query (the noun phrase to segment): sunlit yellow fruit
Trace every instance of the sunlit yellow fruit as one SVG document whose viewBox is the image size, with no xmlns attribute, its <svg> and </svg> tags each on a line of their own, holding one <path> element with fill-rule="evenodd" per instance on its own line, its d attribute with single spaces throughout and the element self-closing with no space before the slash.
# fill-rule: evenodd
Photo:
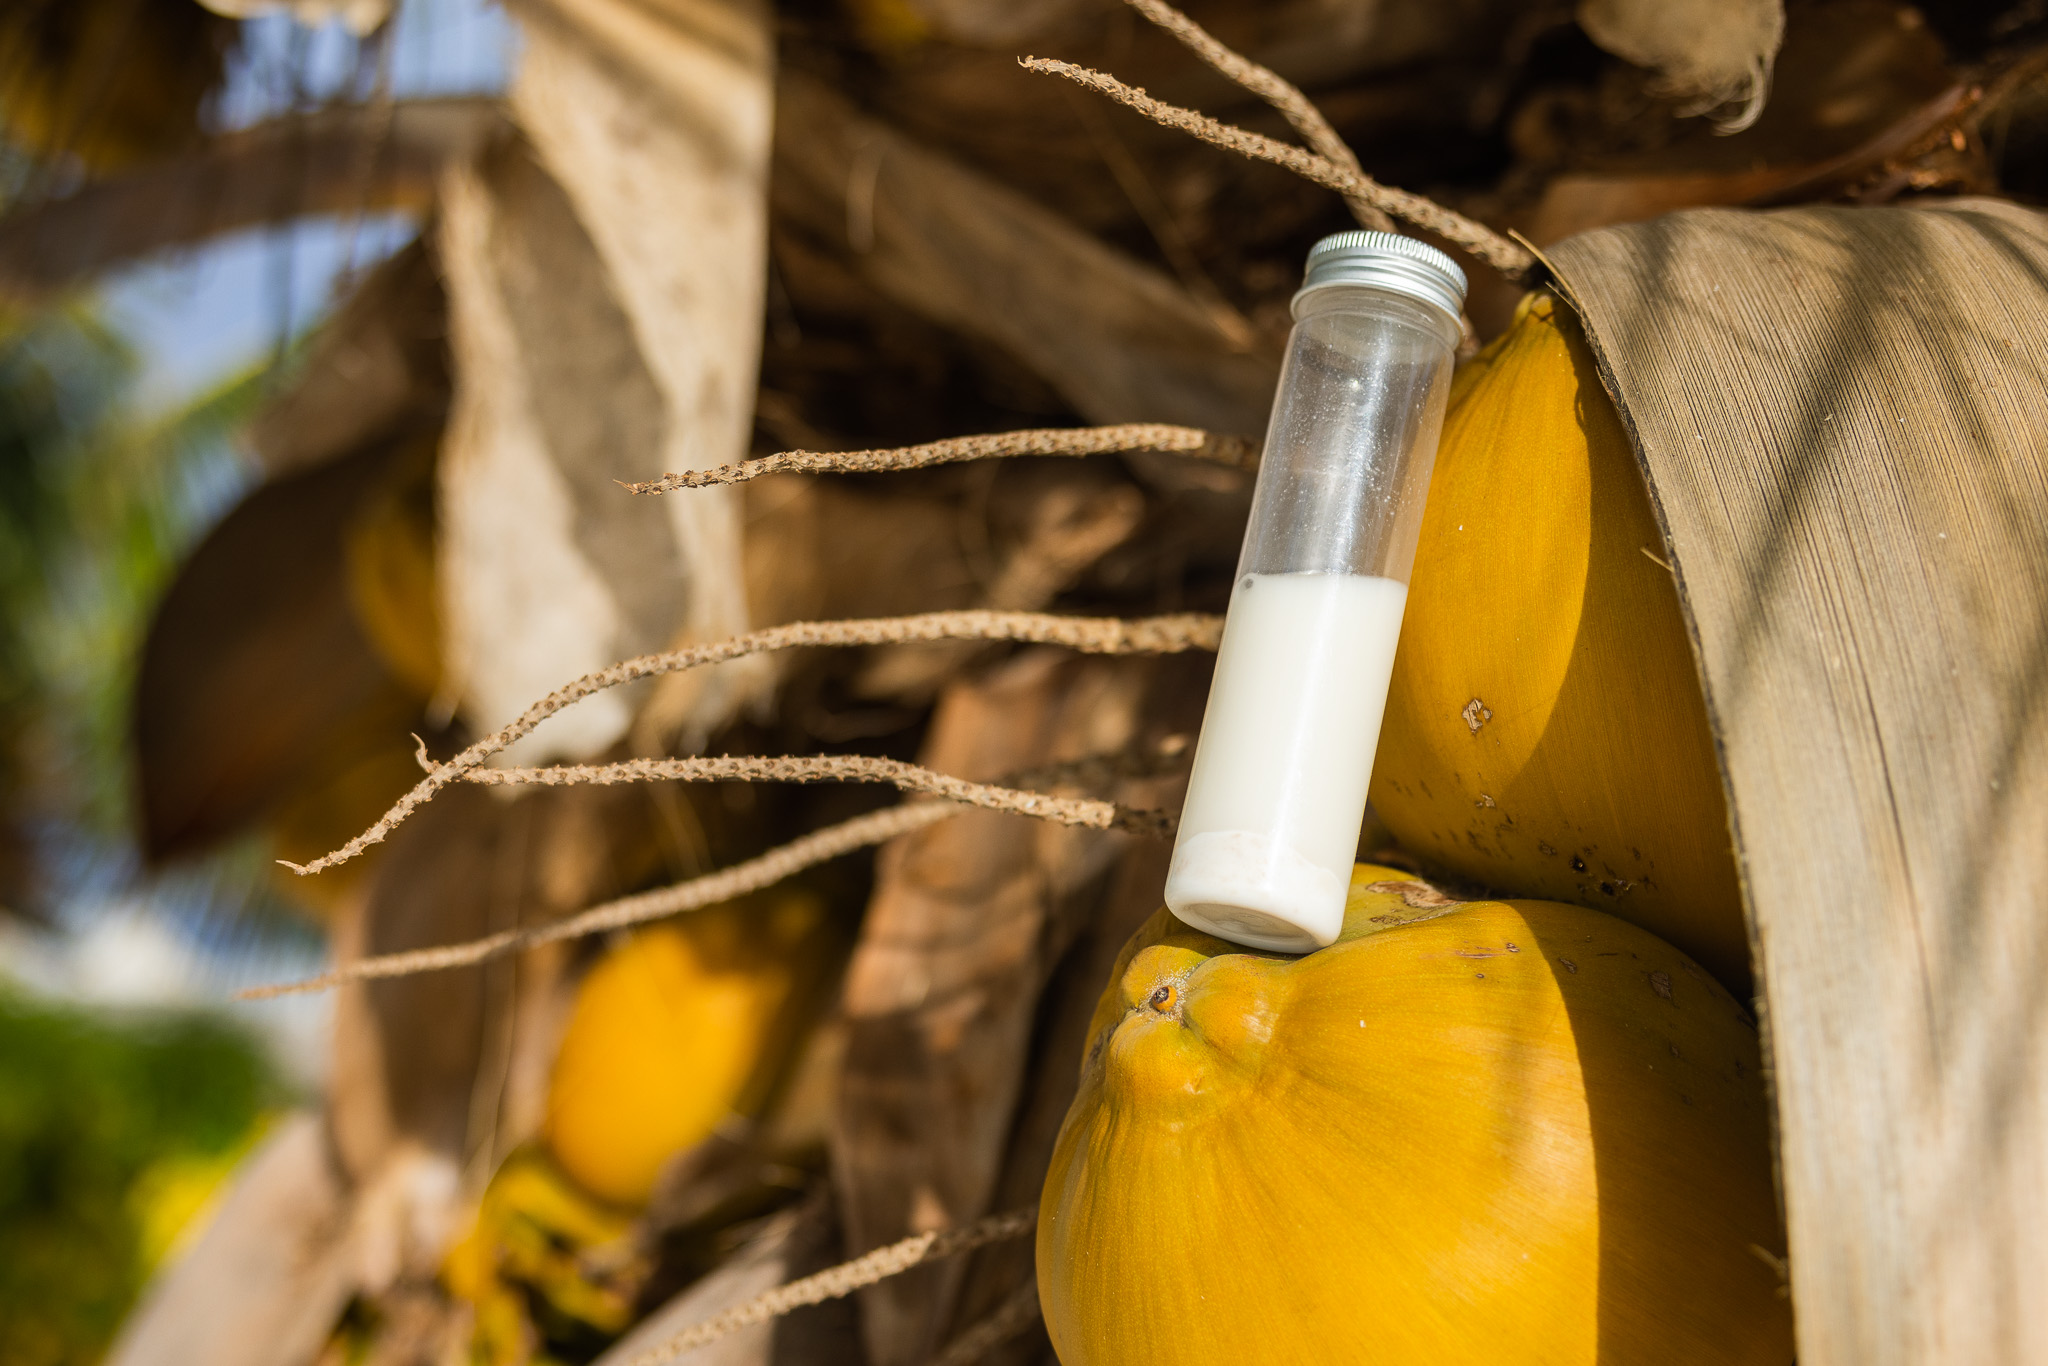
<svg viewBox="0 0 2048 1366">
<path fill-rule="evenodd" d="M 640 931 L 608 951 L 581 982 L 551 1077 L 545 1132 L 551 1151 L 566 1172 L 594 1194 L 625 1205 L 645 1201 L 666 1161 L 701 1142 L 729 1120 L 754 1116 L 771 1096 L 805 1024 L 816 1016 L 825 973 L 838 954 L 818 899 L 803 890 L 778 889 Z"/>
<path fill-rule="evenodd" d="M 1728 993 L 1677 950 L 1621 920 L 1582 908 L 1535 900 L 1445 905 L 1402 872 L 1362 865 L 1355 871 L 1343 938 L 1301 959 L 1248 952 L 1181 926 L 1162 909 L 1127 946 L 1092 1024 L 1079 1090 L 1060 1135 L 1041 1202 L 1036 1259 L 1044 1317 L 1063 1366 L 1262 1366 L 1281 1363 L 1375 1366 L 1788 1366 L 1791 1318 L 1770 1259 L 1781 1254 L 1755 1027 Z"/>
<path fill-rule="evenodd" d="M 1544 293 L 1525 301 L 1512 328 L 1457 375 L 1430 491 L 1374 775 L 1371 801 L 1398 841 L 1430 862 L 1499 889 L 1603 908 L 1671 940 L 1747 998 L 1750 964 L 1723 792 L 1685 621 L 1635 455 L 1570 311 Z"/>
</svg>

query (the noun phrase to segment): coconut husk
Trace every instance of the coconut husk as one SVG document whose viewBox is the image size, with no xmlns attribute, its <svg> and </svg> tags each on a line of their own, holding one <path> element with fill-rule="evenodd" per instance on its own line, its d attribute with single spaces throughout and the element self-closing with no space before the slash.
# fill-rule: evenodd
<svg viewBox="0 0 2048 1366">
<path fill-rule="evenodd" d="M 1638 450 L 1689 620 L 1726 783 L 1774 1070 L 1800 1361 L 1807 1365 L 2048 1360 L 2048 1323 L 2030 1308 L 2048 1277 L 2048 1236 L 2035 1214 L 2048 1198 L 2048 1023 L 2036 985 L 2048 955 L 2048 551 L 2048 382 L 2048 219 L 2007 203 L 1965 199 L 1913 208 L 1690 212 L 1571 238 L 1551 251 Z"/>
</svg>

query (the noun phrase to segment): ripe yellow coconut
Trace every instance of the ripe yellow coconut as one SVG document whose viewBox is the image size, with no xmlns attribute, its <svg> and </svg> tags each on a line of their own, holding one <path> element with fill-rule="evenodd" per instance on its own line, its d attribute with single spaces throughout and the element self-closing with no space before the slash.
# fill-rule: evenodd
<svg viewBox="0 0 2048 1366">
<path fill-rule="evenodd" d="M 1726 990 L 1676 949 L 1610 915 L 1539 901 L 1452 903 L 1394 869 L 1356 869 L 1342 939 L 1300 959 L 1250 952 L 1182 927 L 1163 910 L 1129 943 L 1093 1021 L 1079 1091 L 1061 1132 L 1040 1205 L 1037 1264 L 1044 1317 L 1063 1366 L 1241 1366 L 1301 1362 L 1387 1366 L 1787 1365 L 1792 1358 L 1790 1314 L 1773 1261 L 1784 1251 L 1773 1190 L 1755 1026 Z"/>
<path fill-rule="evenodd" d="M 1751 976 L 1724 796 L 1684 617 L 1635 456 L 1571 312 L 1546 293 L 1526 299 L 1511 329 L 1457 375 L 1430 491 L 1372 785 L 1372 803 L 1399 842 L 1434 864 L 1496 888 L 1605 909 L 1676 943 L 1746 999 Z"/>
<path fill-rule="evenodd" d="M 666 1161 L 710 1137 L 721 1125 L 757 1115 L 782 1079 L 806 1025 L 814 1020 L 840 947 L 814 894 L 782 887 L 640 931 L 608 950 L 581 982 L 552 1073 L 545 1123 L 546 1142 L 561 1168 L 590 1192 L 625 1206 L 647 1200 Z"/>
</svg>

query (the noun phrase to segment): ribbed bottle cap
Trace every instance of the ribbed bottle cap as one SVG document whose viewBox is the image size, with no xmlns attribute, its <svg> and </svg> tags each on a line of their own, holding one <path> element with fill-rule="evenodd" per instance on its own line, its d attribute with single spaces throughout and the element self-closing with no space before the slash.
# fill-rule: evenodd
<svg viewBox="0 0 2048 1366">
<path fill-rule="evenodd" d="M 1456 320 L 1461 310 L 1467 287 L 1466 275 L 1447 254 L 1418 240 L 1398 234 L 1365 230 L 1349 230 L 1324 237 L 1308 254 L 1304 284 L 1292 301 L 1297 315 L 1302 300 L 1314 290 L 1337 285 L 1364 285 L 1399 293 L 1438 306 Z"/>
</svg>

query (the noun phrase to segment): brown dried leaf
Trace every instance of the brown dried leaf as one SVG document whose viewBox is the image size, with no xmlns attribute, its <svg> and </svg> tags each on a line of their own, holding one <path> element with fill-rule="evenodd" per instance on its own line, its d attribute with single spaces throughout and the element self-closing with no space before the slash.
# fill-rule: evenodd
<svg viewBox="0 0 2048 1366">
<path fill-rule="evenodd" d="M 1026 824 L 976 812 L 901 841 L 885 851 L 844 994 L 849 1041 L 833 1149 L 835 1176 L 853 1253 L 919 1231 L 963 1225 L 993 1208 L 1012 1144 L 1041 988 L 1083 925 L 1092 922 L 1128 840 L 1120 836 Z M 1173 661 L 1083 660 L 1031 651 L 980 679 L 953 683 L 942 697 L 922 757 L 953 772 L 993 774 L 1081 754 L 1123 751 L 1188 710 L 1159 705 L 1162 684 L 1194 672 Z M 871 1358 L 880 1364 L 917 1362 L 940 1345 L 965 1268 L 952 1264 L 916 1271 L 863 1293 L 863 1329 Z M 1036 1107 L 1033 1134 L 1045 1128 L 1044 1106 Z M 1072 1076 L 1072 1058 L 1046 1063 Z"/>
<path fill-rule="evenodd" d="M 755 0 L 527 0 L 517 7 L 528 37 L 512 93 L 513 109 L 585 231 L 660 403 L 651 449 L 631 451 L 631 461 L 653 461 L 630 477 L 717 466 L 743 458 L 750 441 L 766 292 L 768 190 L 775 53 L 771 7 Z M 751 624 L 740 572 L 739 502 L 721 489 L 665 506 L 684 577 L 682 593 L 613 579 L 615 594 L 669 593 L 681 638 L 707 641 L 739 633 Z M 771 687 L 773 671 L 759 663 L 698 674 L 685 729 L 694 738 L 713 730 Z"/>
<path fill-rule="evenodd" d="M 1722 127 L 1735 132 L 1757 121 L 1769 93 L 1772 68 L 1786 27 L 1783 0 L 1581 0 L 1576 11 L 1579 24 L 1601 47 L 1636 65 L 1656 72 L 1661 90 L 1690 102 L 1690 113 L 1704 113 L 1731 103 L 1741 107 L 1723 118 Z"/>
<path fill-rule="evenodd" d="M 441 571 L 446 612 L 448 687 L 476 731 L 493 731 L 560 684 L 623 658 L 667 647 L 687 625 L 694 570 L 682 530 L 666 505 L 628 496 L 616 482 L 660 473 L 671 415 L 609 273 L 565 194 L 522 145 L 512 145 L 450 175 L 444 187 L 443 254 L 448 263 L 457 399 L 440 467 Z M 553 721 L 506 761 L 590 756 L 624 735 L 637 702 L 626 691 L 600 696 Z"/>
<path fill-rule="evenodd" d="M 1262 431 L 1277 373 L 1277 355 L 1240 349 L 1208 311 L 1167 276 L 1116 251 L 1037 204 L 858 112 L 837 95 L 809 78 L 789 73 L 778 91 L 774 200 L 777 216 L 846 251 L 854 268 L 881 292 L 945 326 L 1000 346 L 1050 383 L 1091 422 L 1166 421 L 1237 434 Z"/>
</svg>

